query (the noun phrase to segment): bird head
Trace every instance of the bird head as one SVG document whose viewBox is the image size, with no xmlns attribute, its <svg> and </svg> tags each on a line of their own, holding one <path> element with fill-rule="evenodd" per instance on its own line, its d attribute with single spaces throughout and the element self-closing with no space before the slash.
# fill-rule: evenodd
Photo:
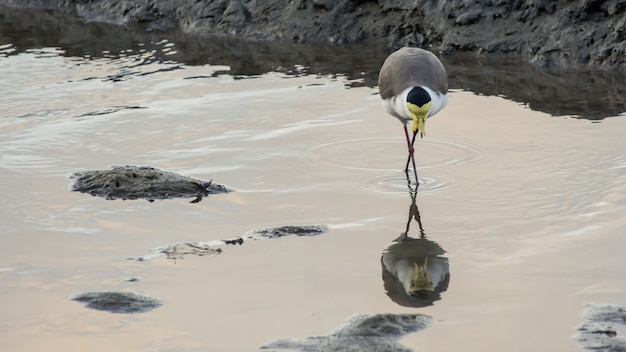
<svg viewBox="0 0 626 352">
<path fill-rule="evenodd" d="M 408 92 L 406 105 L 411 114 L 413 122 L 413 133 L 420 131 L 422 137 L 426 135 L 425 126 L 427 117 L 432 105 L 432 101 L 428 92 L 421 87 L 415 87 Z"/>
</svg>

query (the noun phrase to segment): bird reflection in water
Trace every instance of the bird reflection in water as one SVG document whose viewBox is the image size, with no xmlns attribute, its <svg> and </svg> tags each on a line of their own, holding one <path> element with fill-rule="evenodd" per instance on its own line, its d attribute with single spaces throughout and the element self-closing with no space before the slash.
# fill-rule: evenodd
<svg viewBox="0 0 626 352">
<path fill-rule="evenodd" d="M 442 256 L 446 251 L 437 243 L 426 238 L 426 234 L 422 226 L 419 210 L 416 202 L 417 190 L 410 192 L 411 198 L 411 204 L 409 210 L 409 216 L 405 231 L 383 252 L 381 260 L 382 268 L 382 277 L 387 295 L 396 303 L 402 306 L 413 307 L 422 307 L 432 305 L 441 298 L 441 293 L 447 290 L 450 278 L 448 258 Z M 419 237 L 409 237 L 409 231 L 412 220 L 419 225 Z"/>
</svg>

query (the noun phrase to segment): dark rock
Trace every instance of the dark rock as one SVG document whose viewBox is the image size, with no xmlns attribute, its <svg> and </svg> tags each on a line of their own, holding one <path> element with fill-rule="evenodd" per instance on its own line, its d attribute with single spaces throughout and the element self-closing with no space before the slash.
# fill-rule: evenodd
<svg viewBox="0 0 626 352">
<path fill-rule="evenodd" d="M 313 3 L 315 7 L 324 8 L 322 9 L 328 10 L 332 10 L 335 5 L 335 3 L 338 1 L 332 0 L 312 0 Z"/>
<path fill-rule="evenodd" d="M 456 18 L 455 23 L 462 26 L 473 24 L 477 22 L 483 14 L 483 11 L 479 9 L 475 10 L 471 10 L 463 13 Z"/>
<path fill-rule="evenodd" d="M 85 307 L 93 309 L 107 311 L 114 313 L 140 313 L 149 311 L 162 305 L 161 301 L 155 298 L 131 292 L 118 292 L 106 291 L 104 292 L 87 292 L 71 297 L 70 299 L 80 302 L 87 303 Z"/>
<path fill-rule="evenodd" d="M 145 166 L 115 166 L 109 170 L 93 170 L 76 172 L 69 177 L 74 181 L 71 190 L 105 198 L 109 200 L 120 199 L 126 200 L 141 199 L 152 201 L 156 199 L 167 199 L 181 197 L 195 197 L 194 203 L 211 194 L 232 192 L 233 190 L 223 185 L 209 181 L 205 181 Z"/>
<path fill-rule="evenodd" d="M 240 26 L 249 21 L 252 17 L 250 12 L 247 8 L 241 1 L 237 0 L 231 0 L 226 8 L 223 13 L 222 21 L 224 21 L 236 25 Z"/>
<path fill-rule="evenodd" d="M 378 2 L 383 11 L 392 10 L 411 10 L 415 9 L 419 7 L 423 1 L 417 0 L 379 0 Z"/>
</svg>

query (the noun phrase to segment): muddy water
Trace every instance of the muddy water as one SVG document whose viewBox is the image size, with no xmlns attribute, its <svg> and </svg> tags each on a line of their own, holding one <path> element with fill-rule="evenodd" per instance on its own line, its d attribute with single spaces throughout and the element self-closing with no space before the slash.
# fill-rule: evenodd
<svg viewBox="0 0 626 352">
<path fill-rule="evenodd" d="M 175 57 L 179 48 L 171 41 L 134 44 L 122 55 L 75 56 L 58 47 L 22 49 L 5 42 L 0 59 L 0 150 L 1 234 L 0 241 L 0 338 L 4 350 L 18 351 L 80 349 L 95 351 L 126 350 L 252 351 L 276 338 L 324 335 L 341 326 L 351 315 L 363 313 L 420 313 L 432 316 L 435 324 L 400 341 L 413 350 L 525 351 L 534 350 L 572 351 L 577 348 L 572 338 L 581 321 L 582 305 L 588 302 L 626 303 L 626 282 L 623 278 L 626 193 L 625 117 L 613 115 L 596 124 L 586 119 L 549 115 L 503 97 L 478 95 L 459 89 L 452 91 L 448 107 L 428 122 L 428 136 L 416 143 L 420 190 L 416 200 L 426 236 L 448 252 L 450 284 L 432 306 L 413 308 L 399 305 L 386 294 L 382 277 L 381 255 L 405 229 L 411 203 L 402 170 L 407 156 L 400 123 L 383 113 L 375 87 L 347 88 L 355 78 L 336 74 L 296 75 L 276 72 L 229 76 L 227 62 L 193 65 L 162 58 Z M 114 165 L 149 165 L 237 188 L 235 193 L 212 196 L 194 205 L 187 200 L 147 201 L 110 201 L 69 191 L 69 174 L 76 171 L 107 168 Z M 145 254 L 148 249 L 180 241 L 207 241 L 237 236 L 257 227 L 328 223 L 330 232 L 316 237 L 290 237 L 225 247 L 223 254 L 172 261 L 161 257 L 143 262 L 124 260 Z M 134 291 L 161 299 L 164 306 L 144 314 L 122 315 L 90 310 L 67 298 L 77 293 L 104 290 Z M 408 236 L 419 237 L 419 228 L 413 223 Z"/>
</svg>

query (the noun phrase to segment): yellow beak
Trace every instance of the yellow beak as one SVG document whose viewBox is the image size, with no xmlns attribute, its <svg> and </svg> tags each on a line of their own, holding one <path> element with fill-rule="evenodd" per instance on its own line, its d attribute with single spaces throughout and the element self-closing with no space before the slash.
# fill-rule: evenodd
<svg viewBox="0 0 626 352">
<path fill-rule="evenodd" d="M 426 121 L 426 115 L 420 114 L 422 115 L 417 115 L 413 113 L 412 112 L 413 124 L 413 131 L 414 133 L 420 130 L 422 138 L 426 133 L 425 127 Z"/>
<path fill-rule="evenodd" d="M 410 293 L 413 293 L 421 291 L 429 291 L 433 293 L 434 289 L 428 270 L 428 257 L 426 257 L 422 266 L 414 262 L 414 272 L 410 287 Z"/>
<path fill-rule="evenodd" d="M 413 125 L 413 132 L 415 133 L 418 131 L 420 131 L 422 138 L 426 133 L 425 126 L 428 113 L 432 106 L 432 101 L 429 102 L 420 107 L 414 104 L 407 102 L 407 106 L 412 115 Z"/>
</svg>

